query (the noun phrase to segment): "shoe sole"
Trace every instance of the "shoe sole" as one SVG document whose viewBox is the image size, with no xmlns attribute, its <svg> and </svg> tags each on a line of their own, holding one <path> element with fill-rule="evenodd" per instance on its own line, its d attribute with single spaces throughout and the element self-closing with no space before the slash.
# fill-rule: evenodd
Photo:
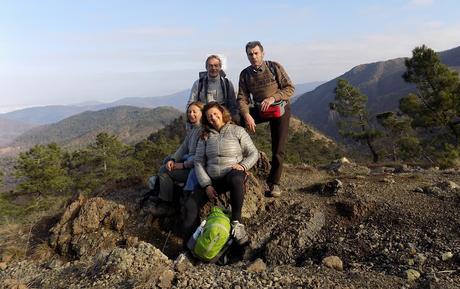
<svg viewBox="0 0 460 289">
<path fill-rule="evenodd" d="M 242 242 L 239 241 L 235 239 L 235 243 L 240 246 L 243 246 L 249 243 L 249 239 L 246 239 Z"/>
<path fill-rule="evenodd" d="M 270 197 L 272 197 L 276 198 L 280 197 L 282 193 L 281 190 L 272 191 L 268 190 L 270 191 L 267 191 L 267 195 Z"/>
<path fill-rule="evenodd" d="M 264 192 L 264 196 L 267 197 L 272 197 L 276 198 L 281 197 L 282 193 L 281 192 L 277 193 L 272 193 L 271 191 L 267 190 Z"/>
</svg>

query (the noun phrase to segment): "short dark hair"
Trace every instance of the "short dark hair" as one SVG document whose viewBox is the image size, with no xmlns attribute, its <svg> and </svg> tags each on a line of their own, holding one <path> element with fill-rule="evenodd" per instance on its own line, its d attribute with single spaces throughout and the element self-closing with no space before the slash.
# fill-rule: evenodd
<svg viewBox="0 0 460 289">
<path fill-rule="evenodd" d="M 213 59 L 217 59 L 219 62 L 220 67 L 222 67 L 222 62 L 221 58 L 217 55 L 213 55 L 215 54 L 208 56 L 205 62 L 205 67 L 207 70 L 207 67 L 209 60 Z"/>
<path fill-rule="evenodd" d="M 206 115 L 207 111 L 211 109 L 212 108 L 216 108 L 221 112 L 223 116 L 222 119 L 225 124 L 231 122 L 232 119 L 229 110 L 224 106 L 217 102 L 213 101 L 205 105 L 203 111 L 204 116 L 201 119 L 203 127 L 208 131 L 212 126 L 209 122 Z"/>
<path fill-rule="evenodd" d="M 248 50 L 248 49 L 252 49 L 258 46 L 259 46 L 262 53 L 264 51 L 264 49 L 261 43 L 259 42 L 261 41 L 251 41 L 247 43 L 245 48 L 246 54 Z"/>
</svg>

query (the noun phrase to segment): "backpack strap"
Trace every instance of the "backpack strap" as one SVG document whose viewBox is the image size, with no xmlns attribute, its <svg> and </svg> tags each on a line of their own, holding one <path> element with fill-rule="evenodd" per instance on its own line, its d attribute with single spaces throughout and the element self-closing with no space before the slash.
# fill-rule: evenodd
<svg viewBox="0 0 460 289">
<path fill-rule="evenodd" d="M 248 67 L 244 69 L 243 72 L 243 80 L 245 83 L 246 87 L 248 87 L 249 80 L 250 74 L 250 70 L 249 72 L 250 67 Z"/>
<path fill-rule="evenodd" d="M 229 87 L 229 80 L 225 77 L 221 77 L 220 80 L 221 87 L 223 94 L 224 99 L 227 107 L 230 107 L 230 101 L 228 97 L 229 92 L 228 94 L 230 88 Z"/>
<path fill-rule="evenodd" d="M 250 67 L 246 67 L 243 71 L 243 81 L 246 87 L 247 89 L 248 87 L 248 86 L 250 75 L 250 70 L 249 72 Z M 252 94 L 248 95 L 248 102 L 250 103 L 254 103 L 254 101 L 252 97 L 251 98 Z"/>
<path fill-rule="evenodd" d="M 223 77 L 219 77 L 219 80 L 223 95 L 225 101 L 227 98 L 227 93 L 225 85 L 225 80 L 223 80 Z"/>
<path fill-rule="evenodd" d="M 203 89 L 203 85 L 204 77 L 203 78 L 199 78 L 198 88 L 197 93 L 197 101 L 201 101 L 200 96 L 201 90 Z"/>
<path fill-rule="evenodd" d="M 205 91 L 204 98 L 206 99 L 206 97 L 208 89 L 208 85 L 207 76 L 205 76 L 200 78 L 199 77 L 199 81 L 197 93 L 197 101 L 202 101 L 200 102 L 206 103 L 206 100 L 204 102 L 200 97 L 202 89 L 203 91 L 203 86 Z"/>
<path fill-rule="evenodd" d="M 206 78 L 204 80 L 204 92 L 203 96 L 205 100 L 206 101 L 202 101 L 202 102 L 207 103 L 208 86 L 208 78 L 206 75 Z"/>
<path fill-rule="evenodd" d="M 281 86 L 280 81 L 278 77 L 278 74 L 276 72 L 276 65 L 271 61 L 267 60 L 266 62 L 268 67 L 269 67 L 269 69 L 276 81 L 278 85 L 278 88 L 281 89 Z"/>
</svg>

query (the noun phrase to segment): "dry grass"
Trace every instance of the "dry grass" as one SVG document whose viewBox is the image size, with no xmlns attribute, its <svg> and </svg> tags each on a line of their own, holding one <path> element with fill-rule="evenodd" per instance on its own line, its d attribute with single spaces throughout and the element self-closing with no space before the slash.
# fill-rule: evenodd
<svg viewBox="0 0 460 289">
<path fill-rule="evenodd" d="M 6 223 L 0 226 L 0 252 L 1 256 L 9 256 L 15 259 L 21 259 L 26 256 L 29 231 L 27 226 L 16 223 Z"/>
<path fill-rule="evenodd" d="M 11 220 L 5 220 L 0 226 L 0 259 L 3 259 L 3 255 L 12 260 L 21 260 L 31 256 L 36 260 L 42 260 L 47 259 L 54 254 L 53 250 L 47 245 L 47 235 L 50 227 L 54 224 L 55 220 L 52 216 L 46 215 L 48 212 L 34 213 L 30 220 L 35 220 L 35 222 L 24 223 Z"/>
<path fill-rule="evenodd" d="M 35 260 L 45 260 L 50 259 L 54 254 L 55 256 L 55 251 L 49 246 L 47 242 L 43 242 L 36 245 L 31 249 L 30 257 Z"/>
<path fill-rule="evenodd" d="M 16 279 L 7 279 L 3 281 L 3 286 L 0 288 L 17 289 L 27 289 L 32 288 L 28 285 L 23 283 Z"/>
<path fill-rule="evenodd" d="M 15 223 L 5 223 L 0 226 L 0 254 L 1 258 L 4 262 L 8 263 L 16 259 L 24 259 L 26 256 L 28 248 L 28 243 L 30 234 L 30 230 L 27 226 Z M 3 280 L 2 288 L 26 289 L 30 288 L 27 284 L 23 282 L 25 276 L 19 272 L 16 273 L 17 277 Z"/>
<path fill-rule="evenodd" d="M 0 258 L 3 262 L 10 263 L 16 260 L 22 260 L 28 257 L 31 257 L 35 260 L 44 260 L 49 258 L 54 255 L 54 251 L 48 246 L 47 242 L 34 243 L 34 230 L 38 227 L 37 223 L 31 224 L 25 224 L 9 222 L 4 222 L 0 227 Z M 28 282 L 34 278 L 21 270 L 18 270 L 11 279 L 2 280 L 1 288 L 8 288 L 23 289 L 32 288 Z"/>
</svg>

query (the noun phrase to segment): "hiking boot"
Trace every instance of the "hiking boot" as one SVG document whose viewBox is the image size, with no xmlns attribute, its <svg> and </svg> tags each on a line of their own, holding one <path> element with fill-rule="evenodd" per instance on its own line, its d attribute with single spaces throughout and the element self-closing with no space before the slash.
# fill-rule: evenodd
<svg viewBox="0 0 460 289">
<path fill-rule="evenodd" d="M 147 185 L 150 190 L 155 190 L 156 186 L 157 180 L 158 179 L 156 175 L 149 177 L 148 182 L 147 180 Z"/>
<path fill-rule="evenodd" d="M 154 206 L 149 208 L 148 211 L 152 216 L 157 217 L 164 217 L 173 215 L 175 211 L 171 204 L 170 204 L 167 202 L 159 202 Z"/>
<path fill-rule="evenodd" d="M 271 197 L 277 198 L 281 196 L 281 188 L 280 190 L 279 185 L 274 184 L 269 187 L 269 194 L 267 194 Z"/>
<path fill-rule="evenodd" d="M 176 268 L 179 267 L 183 267 L 188 265 L 186 264 L 192 264 L 192 257 L 188 251 L 185 251 L 178 255 L 179 256 L 175 259 L 174 264 Z"/>
<path fill-rule="evenodd" d="M 245 226 L 237 221 L 232 221 L 232 235 L 238 245 L 242 245 L 246 244 L 249 240 L 247 233 L 245 229 Z"/>
</svg>

